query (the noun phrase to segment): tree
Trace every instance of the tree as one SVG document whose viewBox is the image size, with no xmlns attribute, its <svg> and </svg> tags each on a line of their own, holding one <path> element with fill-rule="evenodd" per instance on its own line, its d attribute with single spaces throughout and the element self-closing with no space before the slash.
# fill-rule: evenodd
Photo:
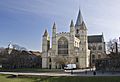
<svg viewBox="0 0 120 82">
<path fill-rule="evenodd" d="M 114 42 L 111 40 L 110 40 L 107 45 L 108 52 L 112 53 L 114 50 Z"/>
<path fill-rule="evenodd" d="M 108 52 L 109 52 L 108 56 L 111 58 L 119 57 L 118 56 L 118 44 L 116 39 L 112 39 L 114 40 L 110 40 L 107 45 Z"/>
<path fill-rule="evenodd" d="M 59 65 L 61 67 L 59 68 L 64 68 L 65 63 L 66 65 L 67 59 L 65 57 L 59 56 L 54 58 L 55 63 Z"/>
<path fill-rule="evenodd" d="M 66 64 L 70 64 L 74 62 L 75 61 L 71 61 L 74 59 L 62 56 L 58 56 L 54 58 L 55 63 L 59 65 L 61 67 L 59 68 L 64 68 Z"/>
<path fill-rule="evenodd" d="M 7 59 L 8 55 L 8 48 L 2 48 L 0 52 L 0 64 L 1 64 Z"/>
<path fill-rule="evenodd" d="M 14 47 L 12 48 L 20 51 L 24 51 L 22 50 L 26 51 L 28 50 L 24 47 L 20 46 L 16 44 L 11 45 Z"/>
<path fill-rule="evenodd" d="M 108 57 L 110 57 L 105 59 L 99 60 L 97 60 L 96 65 L 97 68 L 104 70 L 108 69 L 108 70 L 112 71 L 119 70 L 120 72 L 120 53 L 118 53 L 118 44 L 116 39 L 112 39 L 114 40 L 110 40 L 107 45 L 108 53 L 109 51 Z"/>
</svg>

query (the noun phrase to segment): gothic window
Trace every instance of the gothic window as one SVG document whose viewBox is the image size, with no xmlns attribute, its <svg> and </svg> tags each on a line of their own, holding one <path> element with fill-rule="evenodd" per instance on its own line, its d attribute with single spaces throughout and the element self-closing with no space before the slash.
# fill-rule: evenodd
<svg viewBox="0 0 120 82">
<path fill-rule="evenodd" d="M 95 59 L 95 55 L 92 55 L 92 58 Z"/>
<path fill-rule="evenodd" d="M 95 59 L 94 60 L 93 58 L 92 63 L 95 63 Z"/>
<path fill-rule="evenodd" d="M 89 45 L 88 44 L 88 49 L 92 50 L 91 49 L 91 46 Z"/>
<path fill-rule="evenodd" d="M 51 49 L 50 48 L 50 41 L 48 39 L 47 44 L 47 50 Z"/>
<path fill-rule="evenodd" d="M 84 50 L 82 47 L 82 52 Z"/>
<path fill-rule="evenodd" d="M 79 33 L 79 29 L 77 29 L 76 31 L 77 35 Z"/>
<path fill-rule="evenodd" d="M 93 50 L 96 50 L 96 46 L 93 46 Z"/>
<path fill-rule="evenodd" d="M 49 58 L 49 62 L 51 62 L 51 58 Z"/>
<path fill-rule="evenodd" d="M 51 69 L 51 63 L 49 66 L 49 69 Z"/>
<path fill-rule="evenodd" d="M 84 33 L 84 31 L 81 32 Z"/>
<path fill-rule="evenodd" d="M 101 58 L 101 55 L 98 55 L 98 58 Z"/>
<path fill-rule="evenodd" d="M 61 37 L 58 41 L 58 54 L 67 55 L 68 53 L 68 41 L 65 37 Z"/>
<path fill-rule="evenodd" d="M 76 62 L 78 62 L 78 58 L 76 58 Z"/>
<path fill-rule="evenodd" d="M 100 45 L 98 48 L 98 50 L 102 50 L 102 46 Z"/>
</svg>

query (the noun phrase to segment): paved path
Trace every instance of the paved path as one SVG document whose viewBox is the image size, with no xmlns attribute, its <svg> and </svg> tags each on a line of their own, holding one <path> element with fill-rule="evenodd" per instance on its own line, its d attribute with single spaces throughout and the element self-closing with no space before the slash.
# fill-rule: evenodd
<svg viewBox="0 0 120 82">
<path fill-rule="evenodd" d="M 26 75 L 39 76 L 120 76 L 120 73 L 112 73 L 108 72 L 101 74 L 103 73 L 97 72 L 96 71 L 96 75 L 93 75 L 93 72 L 89 72 L 85 73 L 86 72 L 79 72 L 81 73 L 77 72 L 72 73 L 74 74 L 68 73 L 28 73 L 14 72 L 0 72 L 0 74 L 5 74 L 18 75 Z"/>
<path fill-rule="evenodd" d="M 14 72 L 0 72 L 0 74 L 5 74 L 18 75 L 29 75 L 42 76 L 73 76 L 71 74 L 65 73 L 26 73 Z"/>
</svg>

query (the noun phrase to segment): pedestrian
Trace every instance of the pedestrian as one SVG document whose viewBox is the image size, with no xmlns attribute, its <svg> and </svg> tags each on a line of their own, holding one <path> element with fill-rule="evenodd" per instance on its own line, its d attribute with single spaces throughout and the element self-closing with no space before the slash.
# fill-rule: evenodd
<svg viewBox="0 0 120 82">
<path fill-rule="evenodd" d="M 87 74 L 87 70 L 86 69 L 85 74 Z"/>
<path fill-rule="evenodd" d="M 73 70 L 71 70 L 71 74 L 73 74 Z"/>
<path fill-rule="evenodd" d="M 96 71 L 95 72 L 94 70 L 93 75 L 96 75 Z"/>
</svg>

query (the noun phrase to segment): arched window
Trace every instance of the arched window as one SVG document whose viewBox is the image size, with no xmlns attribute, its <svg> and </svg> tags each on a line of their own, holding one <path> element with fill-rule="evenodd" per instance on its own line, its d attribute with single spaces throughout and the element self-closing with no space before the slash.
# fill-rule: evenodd
<svg viewBox="0 0 120 82">
<path fill-rule="evenodd" d="M 51 58 L 49 58 L 49 62 L 51 62 Z"/>
<path fill-rule="evenodd" d="M 102 50 L 102 46 L 100 45 L 98 48 L 98 50 Z"/>
<path fill-rule="evenodd" d="M 68 41 L 65 37 L 61 37 L 58 41 L 58 54 L 65 55 L 69 54 L 68 53 Z"/>
<path fill-rule="evenodd" d="M 92 58 L 95 59 L 95 55 L 92 55 Z"/>
<path fill-rule="evenodd" d="M 77 35 L 79 33 L 79 29 L 77 29 L 76 31 Z"/>
<path fill-rule="evenodd" d="M 93 46 L 93 50 L 96 50 L 96 46 Z"/>
<path fill-rule="evenodd" d="M 76 58 L 76 62 L 78 62 L 78 58 Z"/>
<path fill-rule="evenodd" d="M 101 55 L 98 55 L 98 58 L 101 58 Z"/>
</svg>

